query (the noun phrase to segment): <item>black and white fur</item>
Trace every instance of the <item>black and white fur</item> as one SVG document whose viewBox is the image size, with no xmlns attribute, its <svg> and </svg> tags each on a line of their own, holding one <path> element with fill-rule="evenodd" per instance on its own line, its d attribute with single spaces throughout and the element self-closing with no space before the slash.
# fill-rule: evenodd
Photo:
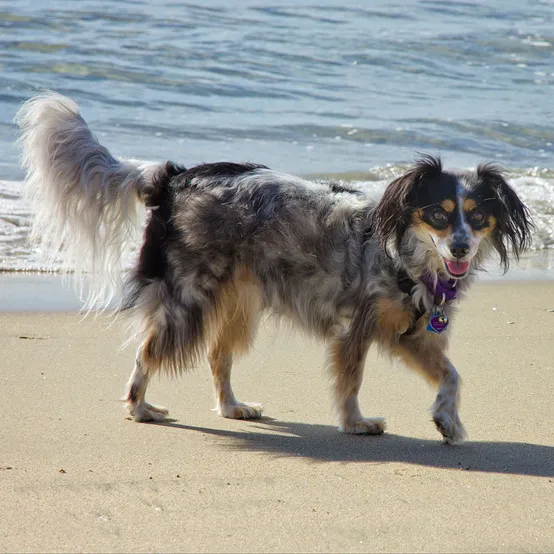
<svg viewBox="0 0 554 554">
<path fill-rule="evenodd" d="M 61 256 L 66 266 L 91 279 L 88 306 L 108 301 L 122 289 L 121 311 L 133 314 L 139 322 L 140 345 L 126 395 L 129 410 L 137 421 L 161 421 L 168 411 L 144 401 L 149 379 L 158 371 L 176 373 L 190 369 L 207 352 L 214 383 L 218 414 L 232 418 L 259 418 L 262 406 L 237 401 L 230 380 L 233 357 L 246 352 L 254 339 L 261 315 L 265 310 L 289 319 L 302 329 L 327 341 L 340 429 L 346 433 L 383 433 L 384 419 L 363 417 L 357 400 L 367 350 L 373 343 L 422 372 L 439 389 L 433 409 L 433 419 L 447 443 L 462 441 L 465 432 L 458 416 L 459 374 L 445 355 L 449 332 L 439 335 L 426 332 L 426 315 L 437 302 L 419 279 L 425 272 L 437 279 L 448 278 L 448 268 L 469 263 L 469 270 L 458 281 L 458 297 L 463 295 L 484 258 L 496 249 L 506 265 L 509 244 L 516 255 L 528 244 L 530 233 L 528 212 L 497 168 L 485 165 L 472 172 L 445 172 L 438 159 L 425 157 L 389 186 L 377 206 L 359 191 L 338 185 L 316 183 L 273 171 L 262 165 L 225 163 L 207 164 L 187 169 L 172 163 L 143 164 L 115 159 L 93 136 L 73 101 L 56 93 L 44 93 L 24 103 L 16 118 L 22 130 L 23 163 L 34 215 L 32 236 L 50 256 Z M 122 277 L 120 263 L 123 250 L 139 226 L 142 205 L 148 209 L 141 249 L 133 268 Z M 408 292 L 398 285 L 401 271 L 411 279 Z M 478 205 L 480 222 L 487 218 L 485 228 L 472 225 Z M 447 303 L 444 311 L 452 320 L 453 308 Z M 467 198 L 471 199 L 472 212 L 464 212 Z"/>
</svg>

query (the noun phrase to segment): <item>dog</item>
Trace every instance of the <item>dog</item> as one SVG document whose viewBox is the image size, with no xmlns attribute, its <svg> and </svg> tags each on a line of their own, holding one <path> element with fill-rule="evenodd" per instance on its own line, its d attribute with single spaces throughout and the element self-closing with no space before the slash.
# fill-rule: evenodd
<svg viewBox="0 0 554 554">
<path fill-rule="evenodd" d="M 143 164 L 114 158 L 94 137 L 72 99 L 48 91 L 24 103 L 15 118 L 21 129 L 22 163 L 26 171 L 26 187 L 34 213 L 32 237 L 51 257 L 60 257 L 81 276 L 91 280 L 87 306 L 107 302 L 122 288 L 118 311 L 134 316 L 140 343 L 125 397 L 130 412 L 137 422 L 164 420 L 168 410 L 146 402 L 145 395 L 150 378 L 160 370 L 173 375 L 189 369 L 206 353 L 213 379 L 218 415 L 229 418 L 260 418 L 262 405 L 238 402 L 231 385 L 232 359 L 249 351 L 263 311 L 288 319 L 304 331 L 326 341 L 340 431 L 354 434 L 381 434 L 385 428 L 385 419 L 363 417 L 358 400 L 366 354 L 372 344 L 420 372 L 439 390 L 432 411 L 434 422 L 445 443 L 460 443 L 466 435 L 458 414 L 460 379 L 446 352 L 456 304 L 466 293 L 483 262 L 496 251 L 505 270 L 509 264 L 509 249 L 516 258 L 530 243 L 533 228 L 529 212 L 497 166 L 483 163 L 473 171 L 446 171 L 438 157 L 423 155 L 402 175 L 389 184 L 379 202 L 373 202 L 360 190 L 338 184 L 312 182 L 249 163 L 208 163 L 187 169 L 172 162 Z M 142 242 L 130 269 L 121 273 L 122 252 L 141 223 L 141 205 L 147 209 Z"/>
</svg>

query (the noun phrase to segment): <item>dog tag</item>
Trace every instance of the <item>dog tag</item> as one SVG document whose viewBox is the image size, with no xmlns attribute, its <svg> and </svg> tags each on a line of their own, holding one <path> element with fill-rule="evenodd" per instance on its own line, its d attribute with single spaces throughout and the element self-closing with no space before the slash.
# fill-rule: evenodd
<svg viewBox="0 0 554 554">
<path fill-rule="evenodd" d="M 428 324 L 426 330 L 435 333 L 439 334 L 445 331 L 449 323 L 448 318 L 443 312 L 442 307 L 436 306 L 433 310 L 430 315 Z"/>
</svg>

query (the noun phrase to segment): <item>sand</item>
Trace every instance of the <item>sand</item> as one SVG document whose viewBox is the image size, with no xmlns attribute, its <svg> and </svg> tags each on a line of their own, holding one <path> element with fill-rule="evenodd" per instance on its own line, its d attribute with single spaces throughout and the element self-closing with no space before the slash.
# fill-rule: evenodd
<svg viewBox="0 0 554 554">
<path fill-rule="evenodd" d="M 490 282 L 477 285 L 460 309 L 450 353 L 463 378 L 462 417 L 470 438 L 462 447 L 443 446 L 428 413 L 435 394 L 419 376 L 372 353 L 368 358 L 361 402 L 366 415 L 387 416 L 388 432 L 380 437 L 345 436 L 336 431 L 327 378 L 323 371 L 323 345 L 265 324 L 253 352 L 235 365 L 234 386 L 239 399 L 264 402 L 265 418 L 250 422 L 221 419 L 214 414 L 210 375 L 205 365 L 179 379 L 154 381 L 149 390 L 149 400 L 169 407 L 171 419 L 164 425 L 138 424 L 128 419 L 119 400 L 132 367 L 134 348 L 119 349 L 123 336 L 122 325 L 102 317 L 83 320 L 77 313 L 8 312 L 0 314 L 1 351 L 0 384 L 3 412 L 0 446 L 0 551 L 115 552 L 175 551 L 216 552 L 553 552 L 554 544 L 554 311 L 554 282 Z"/>
</svg>

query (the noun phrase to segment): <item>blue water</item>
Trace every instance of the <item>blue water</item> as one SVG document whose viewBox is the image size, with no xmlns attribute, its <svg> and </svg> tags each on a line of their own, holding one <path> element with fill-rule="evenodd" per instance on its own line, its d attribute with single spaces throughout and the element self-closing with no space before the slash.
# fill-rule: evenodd
<svg viewBox="0 0 554 554">
<path fill-rule="evenodd" d="M 376 182 L 376 190 L 418 151 L 441 154 L 447 166 L 470 167 L 485 159 L 499 161 L 513 172 L 515 186 L 538 218 L 538 248 L 554 245 L 554 107 L 554 2 L 550 0 L 492 0 L 487 2 L 368 0 L 268 1 L 260 0 L 181 2 L 168 0 L 68 1 L 20 0 L 0 3 L 0 182 L 0 268 L 9 266 L 16 257 L 23 266 L 31 258 L 24 244 L 29 214 L 19 195 L 22 175 L 14 142 L 18 134 L 12 120 L 20 103 L 42 88 L 55 89 L 74 98 L 99 139 L 117 155 L 148 160 L 172 159 L 189 166 L 203 161 L 253 161 L 300 175 L 337 174 L 341 178 Z"/>
</svg>

